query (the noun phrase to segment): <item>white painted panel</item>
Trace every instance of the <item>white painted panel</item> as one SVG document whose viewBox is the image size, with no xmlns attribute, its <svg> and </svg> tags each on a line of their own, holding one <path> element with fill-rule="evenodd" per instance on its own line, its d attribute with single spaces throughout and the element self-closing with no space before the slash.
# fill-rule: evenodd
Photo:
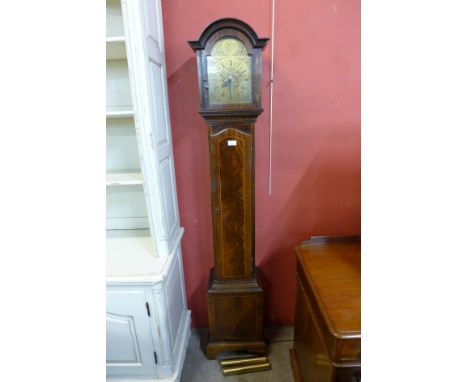
<svg viewBox="0 0 468 382">
<path fill-rule="evenodd" d="M 123 172 L 140 171 L 140 166 L 137 139 L 133 119 L 129 118 L 123 118 L 121 119 L 107 119 L 106 122 L 107 127 L 106 132 L 106 168 L 107 172 L 112 172 L 119 171 Z"/>
<path fill-rule="evenodd" d="M 106 36 L 109 37 L 121 36 L 124 35 L 124 29 L 123 22 L 121 5 L 120 0 L 106 0 Z"/>
<path fill-rule="evenodd" d="M 153 62 L 150 61 L 150 78 L 152 86 L 151 88 L 152 94 L 151 100 L 153 104 L 152 106 L 154 130 L 156 135 L 157 141 L 157 145 L 159 146 L 162 144 L 167 143 L 168 138 L 168 134 L 166 121 L 165 116 L 165 105 L 164 98 L 163 85 L 162 81 L 166 80 L 162 77 L 162 68 Z"/>
<path fill-rule="evenodd" d="M 160 14 L 157 13 L 161 11 L 159 0 L 144 0 L 145 16 L 145 33 L 146 47 L 149 60 L 155 62 L 159 65 L 164 65 L 164 55 L 162 50 L 163 44 Z"/>
<path fill-rule="evenodd" d="M 153 297 L 154 303 L 157 313 L 157 321 L 160 333 L 160 337 L 161 339 L 158 344 L 159 346 L 158 356 L 160 357 L 163 364 L 167 365 L 171 362 L 172 356 L 172 351 L 170 337 L 168 318 L 168 314 L 166 302 L 166 296 L 161 290 L 153 291 Z M 171 370 L 166 370 L 165 373 L 167 373 Z M 164 375 L 165 377 L 168 375 Z"/>
<path fill-rule="evenodd" d="M 129 75 L 128 71 L 127 60 L 113 60 L 109 61 L 106 61 L 106 99 L 107 111 L 112 111 L 124 108 L 132 109 L 132 101 L 129 80 Z"/>
<path fill-rule="evenodd" d="M 171 336 L 171 347 L 174 348 L 176 340 L 182 320 L 185 305 L 183 297 L 183 292 L 181 286 L 181 279 L 179 263 L 180 259 L 177 253 L 175 254 L 176 258 L 173 265 L 172 270 L 168 276 L 168 277 L 165 289 L 168 297 L 167 298 L 168 318 Z"/>
<path fill-rule="evenodd" d="M 154 346 L 152 340 L 150 323 L 146 308 L 146 297 L 143 289 L 127 290 L 116 290 L 108 289 L 106 306 L 107 316 L 106 341 L 108 348 L 106 362 L 108 375 L 132 375 L 134 376 L 148 374 L 156 371 L 156 366 L 154 358 Z M 125 327 L 124 321 L 127 321 L 127 327 Z"/>
<path fill-rule="evenodd" d="M 161 46 L 160 35 L 160 21 L 157 15 L 157 10 L 158 8 L 156 0 L 145 0 L 144 4 L 145 6 L 145 25 L 148 38 L 149 36 L 159 47 Z"/>
<path fill-rule="evenodd" d="M 173 175 L 171 169 L 171 163 L 169 159 L 165 159 L 160 163 L 161 178 L 163 198 L 164 207 L 166 219 L 167 227 L 167 231 L 169 235 L 174 229 L 177 222 L 176 212 L 175 207 L 175 201 L 174 197 L 175 193 L 175 189 L 173 187 Z"/>
<path fill-rule="evenodd" d="M 136 366 L 142 366 L 141 356 L 140 354 L 134 319 L 130 316 L 125 316 L 107 313 L 106 322 L 106 359 L 108 363 L 121 363 L 133 364 Z"/>
</svg>

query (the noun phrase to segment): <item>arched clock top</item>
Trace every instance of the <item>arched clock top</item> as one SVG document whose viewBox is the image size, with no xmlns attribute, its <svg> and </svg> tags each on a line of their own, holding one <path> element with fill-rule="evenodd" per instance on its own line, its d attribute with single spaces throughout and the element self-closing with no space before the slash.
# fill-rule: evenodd
<svg viewBox="0 0 468 382">
<path fill-rule="evenodd" d="M 259 48 L 263 49 L 266 45 L 269 39 L 267 38 L 259 38 L 254 30 L 247 24 L 239 19 L 231 18 L 224 18 L 215 21 L 208 25 L 202 33 L 199 39 L 188 42 L 194 51 L 206 49 L 206 46 L 209 40 L 214 40 L 210 38 L 221 30 L 230 30 L 239 32 L 248 39 L 252 48 Z"/>
</svg>

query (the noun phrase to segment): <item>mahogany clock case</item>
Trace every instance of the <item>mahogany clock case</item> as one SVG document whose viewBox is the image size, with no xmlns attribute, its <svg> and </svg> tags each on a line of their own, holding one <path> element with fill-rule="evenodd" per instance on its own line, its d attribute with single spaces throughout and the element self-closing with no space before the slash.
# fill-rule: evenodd
<svg viewBox="0 0 468 382">
<path fill-rule="evenodd" d="M 199 40 L 188 42 L 197 55 L 200 101 L 200 113 L 206 120 L 208 127 L 211 179 L 211 193 L 215 265 L 211 273 L 208 295 L 209 335 L 206 351 L 207 357 L 211 359 L 221 352 L 232 350 L 246 350 L 260 354 L 267 353 L 267 346 L 263 338 L 263 290 L 257 280 L 255 269 L 255 239 L 254 235 L 255 221 L 255 185 L 254 181 L 255 135 L 255 120 L 262 111 L 261 102 L 261 52 L 269 39 L 259 39 L 253 29 L 242 21 L 234 19 L 221 19 L 209 25 L 202 33 Z M 251 93 L 240 102 L 231 102 L 225 96 L 226 102 L 210 103 L 210 91 L 217 91 L 210 88 L 209 76 L 207 63 L 213 48 L 221 39 L 236 39 L 244 45 L 249 56 L 251 86 L 247 87 Z M 229 86 L 229 94 L 233 83 L 237 86 L 246 80 L 235 79 L 219 86 Z"/>
</svg>

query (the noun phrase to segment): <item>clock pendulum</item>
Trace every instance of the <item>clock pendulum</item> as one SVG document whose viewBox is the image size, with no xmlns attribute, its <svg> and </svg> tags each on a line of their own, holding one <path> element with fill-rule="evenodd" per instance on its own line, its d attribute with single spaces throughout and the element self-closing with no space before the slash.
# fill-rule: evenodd
<svg viewBox="0 0 468 382">
<path fill-rule="evenodd" d="M 268 349 L 263 337 L 263 290 L 258 282 L 255 265 L 254 170 L 254 136 L 256 119 L 262 113 L 261 94 L 262 50 L 269 39 L 259 38 L 250 26 L 240 20 L 228 18 L 218 20 L 206 27 L 198 40 L 188 42 L 197 55 L 200 102 L 200 113 L 207 122 L 210 154 L 212 215 L 215 259 L 215 267 L 211 270 L 208 297 L 209 332 L 205 355 L 212 360 L 219 353 L 232 350 L 244 350 L 263 355 Z"/>
</svg>

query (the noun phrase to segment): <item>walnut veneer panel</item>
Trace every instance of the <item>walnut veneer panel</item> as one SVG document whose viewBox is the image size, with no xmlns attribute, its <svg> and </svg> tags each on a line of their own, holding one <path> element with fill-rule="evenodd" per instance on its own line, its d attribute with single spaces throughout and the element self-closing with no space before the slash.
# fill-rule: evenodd
<svg viewBox="0 0 468 382">
<path fill-rule="evenodd" d="M 213 128 L 210 137 L 211 165 L 212 179 L 212 196 L 214 228 L 215 254 L 215 262 L 217 280 L 249 279 L 253 277 L 253 201 L 253 166 L 252 129 L 243 130 L 223 127 L 219 128 Z"/>
</svg>

